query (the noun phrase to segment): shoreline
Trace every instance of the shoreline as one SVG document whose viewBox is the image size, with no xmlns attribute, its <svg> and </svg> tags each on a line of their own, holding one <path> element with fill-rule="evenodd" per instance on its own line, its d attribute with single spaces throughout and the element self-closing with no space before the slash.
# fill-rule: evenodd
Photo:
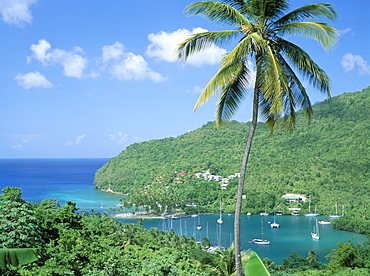
<svg viewBox="0 0 370 276">
<path fill-rule="evenodd" d="M 146 212 L 137 212 L 133 213 L 122 213 L 110 215 L 113 217 L 118 218 L 138 219 L 179 219 L 189 217 L 193 216 L 190 214 L 182 213 L 178 213 L 163 215 L 164 216 L 157 215 L 153 215 L 149 214 Z M 207 213 L 203 214 L 198 215 L 200 216 L 203 215 L 210 215 L 213 213 Z"/>
<path fill-rule="evenodd" d="M 114 191 L 110 188 L 106 189 L 97 187 L 94 187 L 96 190 L 109 193 L 124 195 L 128 195 L 128 193 L 118 192 Z"/>
</svg>

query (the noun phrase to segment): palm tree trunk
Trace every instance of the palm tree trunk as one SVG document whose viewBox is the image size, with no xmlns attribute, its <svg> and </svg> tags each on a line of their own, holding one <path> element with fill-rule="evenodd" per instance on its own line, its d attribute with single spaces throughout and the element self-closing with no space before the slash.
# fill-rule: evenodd
<svg viewBox="0 0 370 276">
<path fill-rule="evenodd" d="M 246 143 L 246 147 L 244 152 L 238 185 L 238 190 L 236 206 L 235 213 L 234 230 L 235 242 L 235 260 L 237 276 L 243 276 L 243 273 L 241 257 L 240 227 L 241 208 L 242 204 L 242 200 L 244 185 L 245 176 L 249 155 L 251 148 L 254 135 L 257 124 L 258 114 L 259 92 L 259 88 L 257 83 L 254 88 L 253 101 L 253 106 L 252 123 L 250 128 L 248 137 Z"/>
</svg>

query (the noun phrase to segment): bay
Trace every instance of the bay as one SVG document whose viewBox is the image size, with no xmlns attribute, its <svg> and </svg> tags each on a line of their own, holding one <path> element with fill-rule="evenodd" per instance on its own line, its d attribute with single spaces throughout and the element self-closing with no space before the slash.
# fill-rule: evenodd
<svg viewBox="0 0 370 276">
<path fill-rule="evenodd" d="M 117 208 L 122 195 L 102 192 L 94 189 L 93 182 L 96 171 L 110 159 L 98 158 L 91 159 L 0 159 L 0 188 L 2 189 L 7 186 L 21 188 L 24 199 L 32 202 L 50 198 L 58 199 L 63 205 L 67 200 L 76 202 L 77 208 L 88 211 L 92 210 L 111 213 L 111 208 Z M 320 225 L 320 240 L 313 240 L 310 235 L 317 218 L 298 216 L 277 216 L 276 220 L 282 226 L 278 228 L 271 228 L 270 224 L 273 220 L 273 216 L 242 215 L 241 221 L 242 241 L 242 249 L 245 250 L 250 248 L 258 253 L 262 258 L 267 257 L 277 264 L 281 264 L 282 258 L 290 255 L 292 250 L 305 257 L 309 250 L 314 250 L 320 256 L 319 261 L 326 262 L 325 257 L 331 250 L 336 248 L 336 243 L 340 241 L 347 242 L 351 240 L 355 242 L 360 242 L 366 239 L 366 236 L 343 231 L 334 230 L 331 225 Z M 233 237 L 234 214 L 223 214 L 223 224 L 219 225 L 216 221 L 220 215 L 213 215 L 202 215 L 198 218 L 190 217 L 179 219 L 162 220 L 158 219 L 145 219 L 142 225 L 146 228 L 156 227 L 161 230 L 168 231 L 173 228 L 179 235 L 194 236 L 197 241 L 201 241 L 205 237 L 209 237 L 212 243 L 227 247 L 232 243 Z M 261 218 L 264 226 L 264 237 L 271 241 L 271 245 L 260 245 L 248 243 L 251 238 L 261 238 Z M 123 222 L 136 223 L 138 219 L 117 219 Z M 197 231 L 198 220 L 203 229 Z M 319 220 L 328 218 L 320 215 Z"/>
<path fill-rule="evenodd" d="M 67 201 L 71 201 L 76 202 L 77 208 L 88 211 L 92 210 L 109 212 L 110 208 L 117 208 L 122 195 L 107 193 L 94 189 L 93 184 L 95 172 L 110 159 L 104 158 L 92 158 L 84 159 L 71 159 L 0 159 L 0 187 L 1 191 L 5 186 L 21 188 L 23 199 L 31 202 L 35 201 L 40 202 L 44 199 L 53 198 L 57 199 L 63 204 Z"/>
<path fill-rule="evenodd" d="M 242 250 L 252 249 L 258 253 L 261 258 L 269 258 L 276 264 L 281 264 L 283 259 L 289 256 L 293 250 L 303 257 L 308 256 L 308 251 L 313 250 L 319 255 L 319 261 L 326 262 L 325 256 L 329 254 L 331 250 L 336 248 L 336 244 L 340 241 L 346 242 L 350 241 L 359 242 L 366 240 L 366 236 L 354 233 L 343 231 L 333 229 L 331 225 L 319 225 L 320 233 L 320 240 L 315 240 L 311 238 L 311 232 L 316 222 L 316 218 L 301 216 L 276 216 L 276 222 L 280 224 L 281 228 L 271 228 L 270 225 L 274 220 L 273 216 L 247 215 L 241 215 L 241 242 Z M 201 215 L 199 220 L 202 230 L 197 230 L 198 222 L 198 218 L 190 217 L 179 219 L 164 220 L 156 219 L 144 219 L 143 224 L 144 228 L 156 227 L 161 230 L 168 231 L 173 228 L 179 235 L 193 236 L 198 241 L 202 241 L 203 237 L 208 237 L 213 244 L 225 247 L 229 247 L 234 238 L 233 232 L 234 218 L 233 214 L 224 214 L 222 219 L 225 222 L 221 225 L 216 222 L 219 217 L 216 213 L 212 215 Z M 270 245 L 260 245 L 248 242 L 254 238 L 261 238 L 261 218 L 264 226 L 264 238 L 270 241 Z M 118 219 L 124 222 L 138 222 L 134 219 Z M 317 216 L 318 221 L 323 219 L 330 220 L 327 216 Z"/>
</svg>

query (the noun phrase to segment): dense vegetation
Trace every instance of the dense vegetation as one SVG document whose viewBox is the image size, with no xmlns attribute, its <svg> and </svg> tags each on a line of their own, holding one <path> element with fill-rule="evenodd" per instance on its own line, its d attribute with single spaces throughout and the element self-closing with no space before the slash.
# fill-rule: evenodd
<svg viewBox="0 0 370 276">
<path fill-rule="evenodd" d="M 1 223 L 0 242 L 2 248 L 38 248 L 38 261 L 20 267 L 10 265 L 6 268 L 0 269 L 1 275 L 36 275 L 40 276 L 63 275 L 88 275 L 93 276 L 124 275 L 211 275 L 216 268 L 202 263 L 203 259 L 213 255 L 209 254 L 202 250 L 202 246 L 196 243 L 194 238 L 179 237 L 173 232 L 167 233 L 154 228 L 146 230 L 138 224 L 123 224 L 105 214 L 93 212 L 83 212 L 79 214 L 73 202 L 68 202 L 62 207 L 58 201 L 51 199 L 45 200 L 40 203 L 30 203 L 23 200 L 19 189 L 6 187 L 0 201 L 0 219 Z"/>
<path fill-rule="evenodd" d="M 346 229 L 340 226 L 339 219 L 337 224 L 338 228 L 364 233 L 370 233 L 370 198 L 366 196 L 370 191 L 370 121 L 370 87 L 360 92 L 343 94 L 326 101 L 318 103 L 313 106 L 314 115 L 311 124 L 306 123 L 302 114 L 298 114 L 298 122 L 293 132 L 278 130 L 271 137 L 262 122 L 258 125 L 253 145 L 246 181 L 245 193 L 248 197 L 243 203 L 243 212 L 257 213 L 266 209 L 272 213 L 274 206 L 288 214 L 287 205 L 279 198 L 286 193 L 301 193 L 311 196 L 311 206 L 317 206 L 317 211 L 321 214 L 330 214 L 335 212 L 335 204 L 338 203 L 340 213 L 343 205 L 345 213 L 355 217 L 361 227 Z M 95 187 L 127 193 L 126 203 L 145 206 L 153 211 L 162 212 L 181 206 L 183 210 L 186 203 L 198 202 L 201 210 L 216 213 L 220 195 L 223 200 L 224 212 L 232 212 L 234 209 L 237 180 L 230 180 L 227 190 L 221 190 L 219 182 L 195 178 L 194 174 L 210 169 L 213 174 L 227 177 L 239 171 L 248 124 L 232 121 L 225 127 L 216 130 L 213 121 L 191 132 L 179 136 L 133 144 L 98 170 L 95 180 Z M 302 214 L 308 211 L 308 202 L 300 205 Z M 187 174 L 178 175 L 179 171 Z"/>
<path fill-rule="evenodd" d="M 179 275 L 188 276 L 194 275 L 221 276 L 231 275 L 235 268 L 233 247 L 226 249 L 216 249 L 214 255 L 203 250 L 209 247 L 209 240 L 204 239 L 201 245 L 192 237 L 179 236 L 172 230 L 168 232 L 161 231 L 156 228 L 144 229 L 140 224 L 124 224 L 110 217 L 104 213 L 78 211 L 74 202 L 68 202 L 62 206 L 56 199 L 47 199 L 39 203 L 31 203 L 23 200 L 20 189 L 6 187 L 0 197 L 0 244 L 2 252 L 7 250 L 22 251 L 26 248 L 33 248 L 37 254 L 37 260 L 23 261 L 21 265 L 11 262 L 5 258 L 0 261 L 0 275 L 9 276 L 63 276 L 68 275 L 83 276 L 153 276 Z M 362 244 L 338 243 L 337 248 L 326 257 L 329 261 L 327 265 L 317 261 L 317 254 L 311 250 L 306 257 L 299 256 L 294 252 L 283 261 L 282 265 L 275 265 L 267 258 L 263 260 L 271 275 L 370 275 L 370 240 Z M 255 253 L 248 251 L 243 251 L 243 259 L 247 267 Z"/>
</svg>

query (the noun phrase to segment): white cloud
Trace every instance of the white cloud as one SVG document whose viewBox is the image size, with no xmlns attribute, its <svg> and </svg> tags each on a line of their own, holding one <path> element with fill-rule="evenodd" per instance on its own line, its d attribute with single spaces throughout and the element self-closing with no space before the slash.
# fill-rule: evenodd
<svg viewBox="0 0 370 276">
<path fill-rule="evenodd" d="M 55 65 L 61 65 L 64 70 L 64 74 L 69 77 L 81 78 L 86 67 L 87 63 L 87 59 L 80 54 L 84 51 L 79 47 L 75 47 L 72 51 L 67 51 L 60 49 L 51 49 L 51 44 L 47 41 L 42 39 L 38 41 L 38 44 L 32 44 L 30 48 L 33 53 L 33 55 L 26 58 L 29 63 L 33 59 L 35 59 L 42 63 L 44 66 Z"/>
<path fill-rule="evenodd" d="M 342 57 L 341 64 L 345 71 L 350 71 L 357 70 L 360 76 L 361 75 L 365 75 L 370 74 L 370 66 L 367 62 L 367 61 L 363 59 L 360 55 L 354 55 L 350 53 L 347 53 Z"/>
<path fill-rule="evenodd" d="M 12 24 L 14 24 L 21 27 L 23 22 L 30 23 L 32 20 L 32 16 L 30 10 L 30 6 L 36 3 L 37 3 L 38 0 L 1 0 L 0 3 L 0 11 L 2 16 L 2 20 L 7 23 Z"/>
<path fill-rule="evenodd" d="M 5 143 L 9 143 L 9 147 L 14 150 L 22 150 L 29 144 L 40 141 L 44 139 L 44 135 L 38 134 L 0 134 L 0 138 L 5 138 L 7 142 Z"/>
<path fill-rule="evenodd" d="M 23 145 L 21 144 L 16 144 L 18 145 L 14 145 L 10 147 L 15 150 L 19 150 L 23 148 Z"/>
<path fill-rule="evenodd" d="M 166 78 L 151 69 L 148 64 L 142 56 L 133 54 L 133 53 L 125 51 L 123 43 L 117 42 L 115 44 L 111 45 L 104 46 L 102 49 L 102 60 L 105 65 L 108 69 L 111 74 L 118 79 L 123 80 L 151 80 L 155 82 L 159 82 L 167 80 Z"/>
<path fill-rule="evenodd" d="M 124 135 L 120 132 L 116 133 L 118 134 L 109 134 L 110 140 L 114 142 L 116 142 L 121 144 L 127 141 L 128 137 L 128 135 L 126 134 Z"/>
<path fill-rule="evenodd" d="M 169 33 L 162 31 L 156 34 L 152 33 L 148 35 L 148 38 L 151 43 L 147 48 L 146 53 L 149 57 L 155 57 L 161 60 L 169 62 L 177 62 L 176 51 L 179 44 L 189 37 L 194 34 L 203 32 L 207 32 L 207 30 L 198 27 L 190 31 L 186 29 L 179 29 L 176 31 Z M 226 52 L 226 50 L 218 47 L 215 45 L 205 50 L 200 53 L 196 53 L 188 58 L 187 63 L 188 64 L 199 67 L 208 64 L 212 65 L 217 64 L 221 58 Z"/>
<path fill-rule="evenodd" d="M 344 35 L 344 34 L 348 33 L 353 29 L 349 28 L 347 28 L 345 29 L 340 31 L 340 34 Z"/>
<path fill-rule="evenodd" d="M 84 138 L 85 138 L 85 135 L 83 134 L 79 135 L 78 135 L 76 139 L 73 141 L 67 141 L 66 144 L 68 146 L 79 145 Z"/>
<path fill-rule="evenodd" d="M 185 90 L 186 93 L 193 94 L 201 94 L 201 93 L 203 90 L 204 89 L 198 86 L 196 86 L 191 89 L 189 89 Z"/>
<path fill-rule="evenodd" d="M 15 78 L 15 80 L 19 83 L 17 84 L 25 89 L 38 88 L 49 88 L 53 87 L 53 84 L 47 80 L 45 76 L 36 71 L 37 72 L 32 72 L 22 75 L 23 74 L 18 74 Z"/>
<path fill-rule="evenodd" d="M 146 141 L 146 140 L 140 137 L 134 136 L 132 140 L 136 143 Z"/>
<path fill-rule="evenodd" d="M 124 55 L 124 46 L 122 43 L 116 42 L 115 44 L 111 45 L 107 45 L 102 48 L 102 58 L 103 62 L 106 62 L 112 60 L 117 60 Z"/>
</svg>

